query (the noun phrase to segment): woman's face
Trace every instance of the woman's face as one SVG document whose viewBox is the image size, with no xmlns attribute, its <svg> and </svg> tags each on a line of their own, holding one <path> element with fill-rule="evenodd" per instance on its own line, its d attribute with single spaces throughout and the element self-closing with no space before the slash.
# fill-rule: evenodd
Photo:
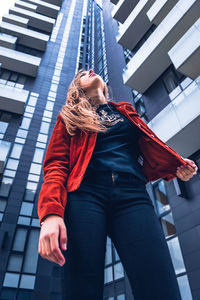
<svg viewBox="0 0 200 300">
<path fill-rule="evenodd" d="M 87 92 L 94 90 L 92 89 L 96 89 L 101 88 L 103 92 L 104 91 L 105 83 L 101 76 L 100 77 L 97 73 L 96 75 L 92 69 L 88 70 L 90 71 L 83 71 L 80 75 L 80 84 L 81 88 L 82 88 Z"/>
</svg>

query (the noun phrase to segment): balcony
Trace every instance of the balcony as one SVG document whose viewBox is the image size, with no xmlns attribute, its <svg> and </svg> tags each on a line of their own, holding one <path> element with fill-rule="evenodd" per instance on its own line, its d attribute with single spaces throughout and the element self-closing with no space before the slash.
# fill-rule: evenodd
<svg viewBox="0 0 200 300">
<path fill-rule="evenodd" d="M 58 13 L 60 9 L 60 7 L 46 2 L 45 1 L 35 0 L 24 0 L 22 1 L 37 5 L 37 7 L 36 12 L 52 18 L 56 19 L 58 15 Z"/>
<path fill-rule="evenodd" d="M 144 93 L 159 77 L 169 66 L 172 63 L 167 53 L 185 33 L 196 21 L 199 17 L 200 5 L 200 1 L 194 0 L 189 1 L 185 0 L 180 0 L 167 16 L 155 30 L 141 47 L 135 54 L 125 68 L 123 74 L 123 79 L 125 84 L 136 90 L 141 93 Z"/>
<path fill-rule="evenodd" d="M 0 109 L 6 111 L 18 114 L 23 114 L 24 112 L 24 107 L 29 94 L 29 91 L 28 91 L 21 89 L 4 85 L 0 85 Z"/>
<path fill-rule="evenodd" d="M 154 4 L 152 6 L 147 13 L 147 15 L 150 21 L 151 22 L 158 26 L 171 10 L 175 5 L 178 1 L 179 0 L 156 0 Z"/>
<path fill-rule="evenodd" d="M 32 12 L 36 12 L 37 6 L 38 5 L 34 5 L 23 1 L 17 0 L 15 2 L 15 6 L 21 8 L 28 10 Z"/>
<path fill-rule="evenodd" d="M 40 64 L 41 60 L 42 59 L 22 52 L 21 52 L 6 48 L 0 46 L 0 59 L 1 67 L 5 69 L 13 71 L 27 75 L 34 77 L 36 77 L 37 76 L 38 68 Z"/>
<path fill-rule="evenodd" d="M 62 3 L 62 0 L 42 0 L 45 2 L 56 5 L 57 6 L 61 7 Z M 119 0 L 115 0 L 117 1 Z"/>
<path fill-rule="evenodd" d="M 195 81 L 191 81 L 187 86 L 187 77 L 183 83 L 182 81 L 182 86 L 185 86 L 184 90 L 183 90 L 156 116 L 147 124 L 158 136 L 162 140 L 184 157 L 190 156 L 193 153 L 200 149 L 200 144 L 199 133 L 200 123 L 200 76 Z"/>
<path fill-rule="evenodd" d="M 117 4 L 119 0 L 110 0 L 112 3 L 116 5 Z M 48 0 L 43 0 L 46 1 Z"/>
<path fill-rule="evenodd" d="M 113 9 L 112 12 L 112 17 L 114 18 L 121 23 L 124 23 L 125 21 L 132 11 L 137 4 L 139 0 L 120 0 L 117 4 Z"/>
<path fill-rule="evenodd" d="M 15 49 L 17 40 L 17 37 L 12 36 L 2 33 L 0 33 L 0 46 L 11 49 Z"/>
<path fill-rule="evenodd" d="M 47 44 L 47 43 L 49 39 L 49 35 L 43 34 L 36 31 L 20 27 L 9 23 L 3 22 L 0 25 L 0 31 L 4 33 L 12 35 L 18 37 L 18 44 L 19 44 L 33 48 L 41 51 L 45 51 Z"/>
<path fill-rule="evenodd" d="M 11 144 L 11 143 L 6 141 L 0 140 L 0 174 L 2 174 L 7 160 L 7 156 L 10 150 Z"/>
<path fill-rule="evenodd" d="M 52 32 L 55 21 L 53 18 L 50 18 L 46 16 L 33 12 L 23 9 L 16 7 L 12 7 L 14 8 L 9 9 L 9 13 L 22 17 L 28 18 L 29 19 L 29 23 L 28 25 L 34 28 L 45 31 L 50 33 Z"/>
<path fill-rule="evenodd" d="M 195 79 L 200 75 L 200 17 L 195 23 L 184 35 L 171 49 L 168 53 L 169 56 L 176 69 L 180 72 L 194 80 Z"/>
<path fill-rule="evenodd" d="M 154 2 L 156 0 L 140 0 L 122 26 L 120 27 L 119 32 L 116 37 L 118 43 L 122 45 L 124 47 L 130 49 L 128 50 L 133 50 L 134 48 L 151 26 L 151 23 L 148 18 L 146 14 L 149 9 Z"/>
<path fill-rule="evenodd" d="M 15 25 L 20 26 L 24 28 L 28 28 L 27 27 L 29 20 L 28 18 L 24 18 L 11 14 L 6 14 L 2 17 L 2 21 L 5 22 Z"/>
</svg>

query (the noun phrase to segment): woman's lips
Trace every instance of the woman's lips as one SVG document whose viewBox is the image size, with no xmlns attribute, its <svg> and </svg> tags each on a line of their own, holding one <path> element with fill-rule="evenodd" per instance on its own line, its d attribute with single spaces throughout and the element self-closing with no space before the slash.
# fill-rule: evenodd
<svg viewBox="0 0 200 300">
<path fill-rule="evenodd" d="M 97 76 L 95 75 L 97 74 L 93 73 L 92 74 L 91 73 L 89 77 L 93 76 Z"/>
</svg>

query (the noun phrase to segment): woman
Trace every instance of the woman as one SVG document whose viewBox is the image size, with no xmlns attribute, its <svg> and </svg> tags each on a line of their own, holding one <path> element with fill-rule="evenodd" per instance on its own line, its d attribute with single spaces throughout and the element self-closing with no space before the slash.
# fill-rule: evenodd
<svg viewBox="0 0 200 300">
<path fill-rule="evenodd" d="M 109 100 L 107 85 L 100 76 L 94 73 L 92 69 L 88 71 L 81 69 L 76 75 L 69 88 L 65 104 L 58 116 L 46 153 L 43 165 L 44 182 L 41 189 L 38 204 L 38 214 L 41 228 L 38 251 L 41 256 L 64 267 L 62 281 L 63 299 L 72 300 L 103 300 L 104 271 L 107 234 L 112 239 L 128 276 L 134 296 L 136 300 L 180 300 L 181 298 L 167 244 L 151 200 L 146 189 L 147 182 L 162 178 L 167 181 L 177 177 L 185 181 L 189 180 L 197 171 L 197 167 L 193 161 L 182 157 L 161 140 L 157 136 L 142 120 L 130 103 L 126 102 L 115 103 Z"/>
</svg>

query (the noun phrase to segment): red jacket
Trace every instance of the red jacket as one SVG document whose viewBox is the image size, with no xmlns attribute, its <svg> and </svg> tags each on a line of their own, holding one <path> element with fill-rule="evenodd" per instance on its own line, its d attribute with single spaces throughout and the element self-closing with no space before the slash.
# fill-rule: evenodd
<svg viewBox="0 0 200 300">
<path fill-rule="evenodd" d="M 49 214 L 55 214 L 60 215 L 64 220 L 64 212 L 67 201 L 67 193 L 75 190 L 79 187 L 93 152 L 95 145 L 97 136 L 97 132 L 89 132 L 85 133 L 79 129 L 74 136 L 70 136 L 67 131 L 63 120 L 60 114 L 58 114 L 56 123 L 51 136 L 47 149 L 43 164 L 43 170 L 44 182 L 41 188 L 38 201 L 38 213 L 40 224 L 43 218 Z M 176 177 L 175 173 L 178 166 L 188 164 L 183 159 L 183 157 L 176 152 L 169 146 L 161 140 L 158 137 L 147 125 L 129 102 L 120 102 L 116 103 L 111 101 L 118 111 L 124 115 L 134 124 L 143 131 L 144 135 L 139 138 L 138 142 L 141 152 L 141 161 L 143 161 L 142 170 L 148 182 L 162 178 L 166 181 L 169 181 Z"/>
</svg>

